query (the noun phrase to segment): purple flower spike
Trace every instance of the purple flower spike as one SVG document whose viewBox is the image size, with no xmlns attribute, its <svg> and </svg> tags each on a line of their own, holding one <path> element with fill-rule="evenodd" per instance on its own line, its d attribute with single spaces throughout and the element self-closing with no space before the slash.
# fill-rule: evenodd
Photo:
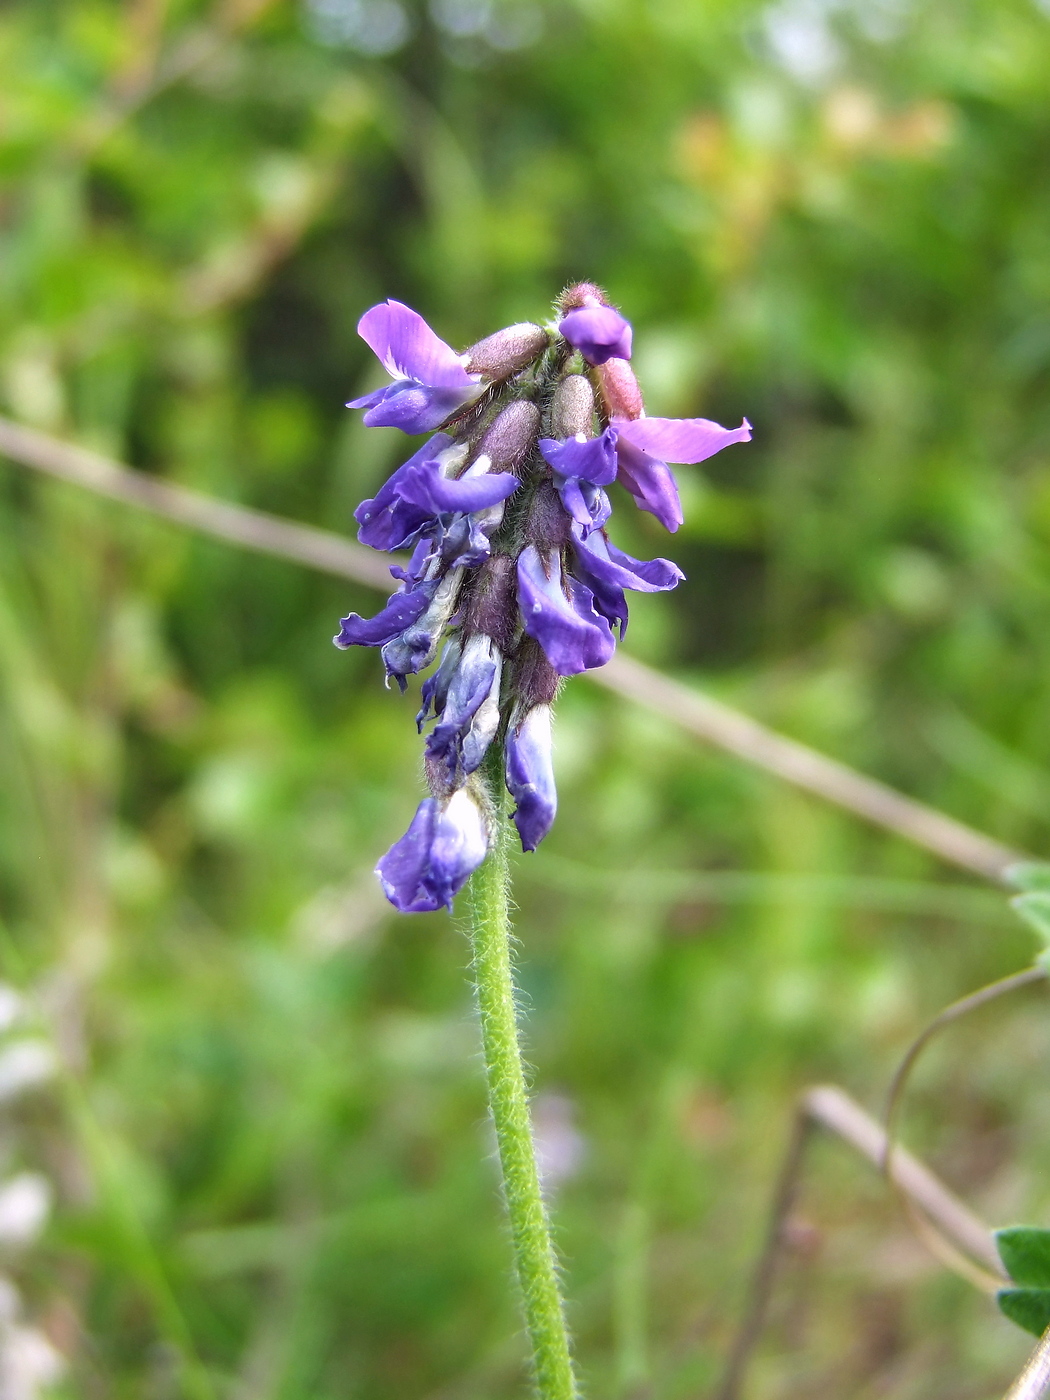
<svg viewBox="0 0 1050 1400">
<path fill-rule="evenodd" d="M 604 665 L 613 654 L 615 644 L 609 621 L 595 610 L 593 594 L 586 585 L 570 577 L 564 582 L 558 554 L 549 555 L 546 564 L 534 545 L 528 545 L 518 557 L 518 596 L 525 631 L 537 640 L 555 671 L 564 676 Z"/>
<path fill-rule="evenodd" d="M 506 785 L 517 804 L 513 817 L 524 851 L 533 851 L 547 834 L 554 820 L 557 807 L 557 796 L 553 772 L 551 746 L 551 710 L 549 705 L 539 704 L 529 709 L 524 718 L 517 723 L 512 722 L 507 735 L 506 760 Z"/>
<path fill-rule="evenodd" d="M 383 364 L 395 383 L 348 403 L 348 407 L 366 409 L 365 426 L 394 426 L 409 434 L 431 431 L 481 393 L 481 376 L 466 372 L 466 356 L 458 354 L 437 336 L 418 313 L 392 299 L 369 310 L 360 319 L 357 330 Z"/>
<path fill-rule="evenodd" d="M 624 594 L 625 589 L 642 592 L 668 591 L 686 576 L 672 561 L 660 558 L 650 561 L 639 561 L 617 548 L 599 531 L 589 533 L 573 525 L 576 570 L 593 592 L 596 610 L 612 624 L 619 624 L 621 640 L 627 629 L 628 611 Z"/>
<path fill-rule="evenodd" d="M 665 463 L 648 455 L 621 435 L 617 443 L 618 480 L 632 496 L 639 508 L 653 514 L 669 532 L 675 533 L 684 520 L 676 482 L 672 473 Z"/>
<path fill-rule="evenodd" d="M 625 438 L 635 447 L 647 455 L 667 463 L 692 464 L 701 462 L 730 445 L 751 440 L 751 427 L 745 418 L 739 428 L 731 430 L 707 419 L 674 419 L 641 417 L 637 419 L 614 419 L 612 423 L 621 440 Z"/>
<path fill-rule="evenodd" d="M 484 859 L 488 848 L 486 824 L 480 808 L 466 788 L 460 788 L 443 805 L 431 796 L 421 802 L 407 832 L 379 862 L 376 871 L 388 900 L 402 913 L 434 911 L 444 906 L 451 909 L 453 897 Z"/>
<path fill-rule="evenodd" d="M 569 343 L 581 351 L 585 359 L 593 365 L 600 366 L 612 358 L 631 359 L 632 329 L 629 322 L 613 308 L 602 304 L 581 306 L 567 313 L 558 324 L 558 331 Z"/>
</svg>

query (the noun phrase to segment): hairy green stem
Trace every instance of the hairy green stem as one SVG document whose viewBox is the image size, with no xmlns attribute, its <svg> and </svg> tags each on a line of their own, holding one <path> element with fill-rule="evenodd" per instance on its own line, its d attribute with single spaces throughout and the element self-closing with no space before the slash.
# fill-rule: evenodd
<svg viewBox="0 0 1050 1400">
<path fill-rule="evenodd" d="M 533 1144 L 526 1084 L 519 1042 L 510 946 L 508 823 L 504 811 L 496 809 L 491 853 L 469 882 L 474 966 L 490 1107 L 497 1140 L 505 1199 L 510 1222 L 515 1260 L 533 1358 L 536 1386 L 541 1400 L 574 1400 L 577 1394 L 554 1253 Z"/>
</svg>

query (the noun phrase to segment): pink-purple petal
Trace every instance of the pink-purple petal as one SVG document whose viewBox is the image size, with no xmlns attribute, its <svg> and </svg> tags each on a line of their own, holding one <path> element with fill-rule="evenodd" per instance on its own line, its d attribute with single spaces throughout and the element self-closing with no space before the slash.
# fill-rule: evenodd
<svg viewBox="0 0 1050 1400">
<path fill-rule="evenodd" d="M 684 520 L 676 482 L 666 463 L 646 454 L 621 434 L 617 444 L 618 480 L 632 496 L 639 508 L 653 514 L 669 532 L 675 533 Z"/>
<path fill-rule="evenodd" d="M 358 332 L 374 352 L 394 379 L 410 379 L 430 388 L 465 389 L 480 383 L 480 376 L 467 374 L 463 355 L 459 355 L 437 335 L 417 312 L 395 300 L 387 300 L 364 313 L 358 324 Z"/>
<path fill-rule="evenodd" d="M 712 421 L 700 418 L 691 419 L 645 418 L 635 419 L 614 419 L 612 425 L 619 435 L 644 453 L 665 463 L 691 464 L 703 461 L 729 445 L 751 440 L 751 428 L 746 418 L 738 429 L 727 429 Z"/>
</svg>

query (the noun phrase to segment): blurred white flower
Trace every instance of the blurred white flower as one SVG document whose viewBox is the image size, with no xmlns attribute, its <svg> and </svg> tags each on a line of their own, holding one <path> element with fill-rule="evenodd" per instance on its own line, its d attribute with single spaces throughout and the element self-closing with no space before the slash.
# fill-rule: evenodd
<svg viewBox="0 0 1050 1400">
<path fill-rule="evenodd" d="M 347 47 L 369 56 L 380 57 L 393 53 L 404 45 L 410 34 L 410 22 L 404 7 L 396 0 L 307 0 L 306 7 L 312 31 L 319 42 L 332 47 Z"/>
<path fill-rule="evenodd" d="M 19 1323 L 21 1299 L 13 1283 L 6 1277 L 0 1275 L 0 1400 L 41 1400 L 46 1389 L 57 1381 L 64 1371 L 64 1359 L 39 1329 Z"/>
<path fill-rule="evenodd" d="M 39 1234 L 46 1222 L 51 1207 L 52 1193 L 49 1181 L 39 1173 L 23 1172 L 0 1185 L 0 1246 L 23 1246 L 32 1242 Z"/>
<path fill-rule="evenodd" d="M 12 1042 L 0 1052 L 0 1103 L 14 1098 L 29 1089 L 37 1087 L 51 1078 L 55 1072 L 56 1062 L 54 1051 L 45 1041 L 25 1039 Z"/>
<path fill-rule="evenodd" d="M 64 1369 L 64 1362 L 61 1355 L 37 1328 L 15 1324 L 8 1327 L 0 1334 L 0 1400 L 39 1400 L 45 1390 L 59 1379 Z"/>
<path fill-rule="evenodd" d="M 23 999 L 19 993 L 8 984 L 0 983 L 0 1032 L 6 1031 L 12 1027 L 22 1013 L 24 1004 Z"/>
</svg>

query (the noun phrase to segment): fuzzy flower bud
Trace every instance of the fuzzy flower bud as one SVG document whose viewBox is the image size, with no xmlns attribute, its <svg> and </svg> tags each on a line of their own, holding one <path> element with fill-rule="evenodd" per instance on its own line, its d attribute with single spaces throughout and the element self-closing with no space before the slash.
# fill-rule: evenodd
<svg viewBox="0 0 1050 1400">
<path fill-rule="evenodd" d="M 525 368 L 541 355 L 549 343 L 548 332 L 533 323 L 518 323 L 493 334 L 478 342 L 464 353 L 468 373 L 478 374 L 491 381 L 501 381 Z"/>
</svg>

